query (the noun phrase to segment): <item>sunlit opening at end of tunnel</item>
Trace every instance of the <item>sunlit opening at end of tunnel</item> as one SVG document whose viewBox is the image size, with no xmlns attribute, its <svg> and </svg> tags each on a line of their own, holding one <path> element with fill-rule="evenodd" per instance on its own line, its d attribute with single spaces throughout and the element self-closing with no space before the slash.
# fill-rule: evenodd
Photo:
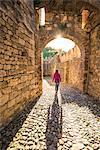
<svg viewBox="0 0 100 150">
<path fill-rule="evenodd" d="M 46 46 L 46 47 L 50 47 L 54 49 L 61 49 L 61 50 L 66 52 L 75 47 L 75 43 L 71 40 L 66 38 L 62 38 L 61 35 L 58 35 L 57 38 L 49 42 Z"/>
</svg>

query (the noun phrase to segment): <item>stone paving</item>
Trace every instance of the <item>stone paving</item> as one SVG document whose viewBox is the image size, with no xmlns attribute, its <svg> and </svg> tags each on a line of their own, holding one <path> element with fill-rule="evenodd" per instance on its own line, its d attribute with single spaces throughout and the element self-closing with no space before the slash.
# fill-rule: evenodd
<svg viewBox="0 0 100 150">
<path fill-rule="evenodd" d="M 19 119 L 15 119 L 6 129 L 1 132 L 2 138 L 2 146 L 2 150 L 8 149 L 6 150 L 100 150 L 100 134 L 99 136 L 100 130 L 100 109 L 99 105 L 95 104 L 88 96 L 84 95 L 83 95 L 79 92 L 69 87 L 63 87 L 56 95 L 54 90 L 54 86 L 51 86 L 45 79 L 44 81 L 44 90 L 43 94 L 36 103 L 32 104 L 31 103 L 31 108 L 27 107 L 28 111 L 30 109 L 30 113 L 29 111 L 24 112 L 20 115 Z"/>
</svg>

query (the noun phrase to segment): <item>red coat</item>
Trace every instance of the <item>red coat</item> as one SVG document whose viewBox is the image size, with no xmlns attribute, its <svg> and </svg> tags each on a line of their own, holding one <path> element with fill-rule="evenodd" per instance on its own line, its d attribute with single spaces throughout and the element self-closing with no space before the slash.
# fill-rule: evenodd
<svg viewBox="0 0 100 150">
<path fill-rule="evenodd" d="M 53 81 L 55 81 L 57 83 L 61 82 L 61 77 L 59 73 L 55 72 L 53 76 Z"/>
</svg>

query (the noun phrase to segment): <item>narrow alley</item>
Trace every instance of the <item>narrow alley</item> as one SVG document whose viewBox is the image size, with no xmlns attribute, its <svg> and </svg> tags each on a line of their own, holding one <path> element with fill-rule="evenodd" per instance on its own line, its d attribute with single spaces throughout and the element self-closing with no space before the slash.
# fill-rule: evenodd
<svg viewBox="0 0 100 150">
<path fill-rule="evenodd" d="M 31 103 L 32 104 L 25 109 L 20 115 L 16 117 L 16 119 L 11 122 L 1 133 L 2 137 L 2 150 L 6 150 L 4 149 L 11 150 L 100 150 L 100 137 L 99 133 L 100 129 L 99 115 L 100 111 L 98 105 L 96 105 L 93 101 L 89 101 L 90 97 L 87 96 L 82 94 L 76 90 L 69 87 L 61 87 L 58 93 L 59 94 L 55 94 L 54 85 L 50 84 L 49 80 L 44 80 L 43 85 L 43 93 L 42 95 L 37 102 Z"/>
<path fill-rule="evenodd" d="M 100 150 L 100 0 L 0 0 L 0 150 Z M 56 89 L 53 82 L 53 80 L 56 84 Z M 58 94 L 54 91 L 58 89 Z"/>
</svg>

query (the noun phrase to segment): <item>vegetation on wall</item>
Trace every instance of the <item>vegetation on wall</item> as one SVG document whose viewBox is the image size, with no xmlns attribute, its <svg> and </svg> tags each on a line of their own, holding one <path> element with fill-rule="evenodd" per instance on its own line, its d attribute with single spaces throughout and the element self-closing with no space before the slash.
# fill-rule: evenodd
<svg viewBox="0 0 100 150">
<path fill-rule="evenodd" d="M 47 47 L 43 49 L 43 59 L 46 59 L 51 58 L 59 52 L 55 51 L 56 50 L 51 48 L 51 47 Z"/>
</svg>

